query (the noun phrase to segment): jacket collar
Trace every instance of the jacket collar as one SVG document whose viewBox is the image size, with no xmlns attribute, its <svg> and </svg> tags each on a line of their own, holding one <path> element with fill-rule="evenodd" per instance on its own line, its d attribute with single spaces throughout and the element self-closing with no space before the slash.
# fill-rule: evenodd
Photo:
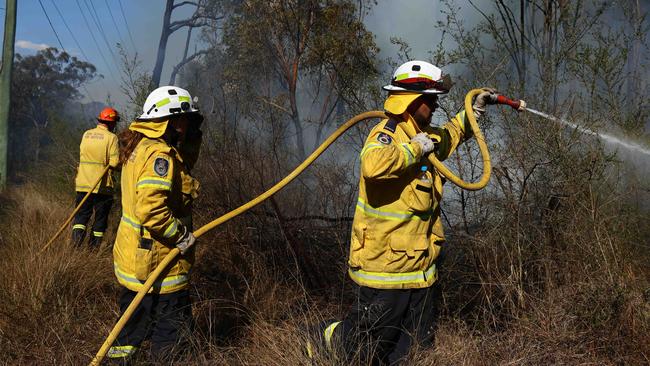
<svg viewBox="0 0 650 366">
<path fill-rule="evenodd" d="M 416 135 L 417 133 L 422 132 L 417 123 L 413 118 L 408 112 L 404 112 L 401 116 L 401 120 L 398 125 L 407 135 L 412 136 Z"/>
<path fill-rule="evenodd" d="M 437 134 L 432 126 L 428 126 L 423 129 L 421 129 L 417 123 L 411 115 L 407 111 L 402 115 L 401 122 L 397 125 L 409 136 L 414 136 L 418 133 L 422 132 L 426 132 L 432 139 L 439 143 L 442 140 L 438 132 Z"/>
</svg>

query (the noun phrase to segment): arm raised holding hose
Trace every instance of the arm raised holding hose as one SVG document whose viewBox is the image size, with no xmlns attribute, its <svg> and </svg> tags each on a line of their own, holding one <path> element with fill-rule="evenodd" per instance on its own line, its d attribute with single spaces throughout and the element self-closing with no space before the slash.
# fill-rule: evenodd
<svg viewBox="0 0 650 366">
<path fill-rule="evenodd" d="M 431 339 L 435 309 L 435 295 L 434 286 L 437 279 L 436 260 L 445 241 L 440 214 L 443 178 L 452 175 L 440 171 L 441 163 L 463 142 L 473 136 L 482 137 L 474 121 L 485 112 L 485 106 L 493 103 L 494 90 L 478 90 L 467 96 L 474 106 L 467 108 L 440 127 L 430 127 L 432 114 L 438 106 L 438 97 L 449 92 L 451 81 L 438 67 L 424 61 L 410 61 L 400 66 L 394 73 L 390 84 L 383 88 L 389 92 L 384 105 L 388 117 L 373 129 L 366 141 L 360 157 L 361 167 L 358 198 L 353 222 L 348 263 L 348 275 L 359 287 L 357 299 L 348 315 L 342 320 L 320 325 L 317 338 L 323 340 L 321 347 L 331 350 L 336 343 L 338 349 L 355 349 L 354 344 L 362 332 L 369 332 L 374 339 L 399 338 L 401 342 L 383 347 L 376 353 L 378 357 L 392 362 L 405 356 L 411 342 L 427 342 Z M 315 345 L 309 343 L 307 353 L 311 355 Z M 408 319 L 419 319 L 415 323 Z"/>
</svg>

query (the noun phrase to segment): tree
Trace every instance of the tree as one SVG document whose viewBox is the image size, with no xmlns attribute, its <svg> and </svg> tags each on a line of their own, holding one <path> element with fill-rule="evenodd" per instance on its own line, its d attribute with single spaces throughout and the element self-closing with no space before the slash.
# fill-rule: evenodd
<svg viewBox="0 0 650 366">
<path fill-rule="evenodd" d="M 521 312 L 536 306 L 531 298 L 553 295 L 554 286 L 560 287 L 579 278 L 583 281 L 614 282 L 625 266 L 635 267 L 635 260 L 625 259 L 627 240 L 639 240 L 615 228 L 634 222 L 625 205 L 633 206 L 647 196 L 647 185 L 635 186 L 635 171 L 618 162 L 598 137 L 525 113 L 518 114 L 494 107 L 481 124 L 491 149 L 494 172 L 491 185 L 477 193 L 458 192 L 445 198 L 449 226 L 464 223 L 466 240 L 455 249 L 461 253 L 456 259 L 475 268 L 473 274 L 483 283 L 499 283 L 498 287 L 480 286 L 479 292 L 484 299 L 484 314 L 491 314 L 493 324 L 505 325 L 504 319 L 517 319 Z M 648 22 L 639 6 L 628 1 L 600 2 L 545 0 L 469 2 L 480 17 L 477 24 L 467 25 L 468 16 L 461 16 L 460 2 L 446 1 L 446 20 L 439 23 L 439 29 L 456 42 L 456 47 L 441 50 L 434 55 L 445 64 L 456 64 L 461 81 L 452 92 L 463 93 L 473 87 L 494 86 L 505 95 L 524 98 L 531 107 L 566 119 L 597 131 L 622 128 L 633 136 L 642 134 L 643 121 L 647 121 L 647 101 L 631 102 L 627 90 L 642 96 L 647 94 L 647 45 L 644 41 Z M 452 162 L 469 176 L 478 170 L 470 144 L 459 148 L 465 160 Z M 603 239 L 602 232 L 615 232 Z M 463 100 L 462 94 L 448 99 Z M 610 206 L 602 202 L 618 202 Z"/>
<path fill-rule="evenodd" d="M 173 70 L 171 80 L 173 82 L 179 69 L 188 62 L 203 54 L 205 51 L 200 51 L 188 57 L 187 52 L 191 35 L 192 28 L 198 28 L 209 24 L 210 20 L 215 21 L 222 17 L 206 12 L 203 3 L 204 1 L 199 0 L 195 1 L 181 1 L 177 3 L 175 0 L 167 0 L 163 17 L 163 24 L 156 58 L 156 62 L 153 70 L 151 83 L 153 88 L 157 88 L 160 83 L 160 79 L 164 63 L 167 44 L 169 37 L 178 30 L 184 27 L 188 27 L 188 32 L 183 59 Z M 196 10 L 190 18 L 176 21 L 171 21 L 172 14 L 175 9 L 187 5 L 195 6 Z"/>
<path fill-rule="evenodd" d="M 141 114 L 143 106 L 149 93 L 151 92 L 150 88 L 151 84 L 151 75 L 142 70 L 142 62 L 137 53 L 130 57 L 122 46 L 118 45 L 118 49 L 121 62 L 121 81 L 120 88 L 123 94 L 127 97 L 128 104 L 124 116 L 135 119 Z"/>
<path fill-rule="evenodd" d="M 78 90 L 82 85 L 96 77 L 96 66 L 53 48 L 48 48 L 30 56 L 16 55 L 12 80 L 12 87 L 13 95 L 11 115 L 11 149 L 13 156 L 12 163 L 22 167 L 31 159 L 34 163 L 40 159 L 40 148 L 50 119 L 55 116 L 59 116 L 69 110 L 72 103 L 81 96 Z"/>
<path fill-rule="evenodd" d="M 374 81 L 377 74 L 375 57 L 378 51 L 371 34 L 366 30 L 362 20 L 366 7 L 357 8 L 354 2 L 347 0 L 315 1 L 275 1 L 249 0 L 238 5 L 226 23 L 224 37 L 226 60 L 225 79 L 231 81 L 242 101 L 254 115 L 268 107 L 276 110 L 289 120 L 295 132 L 295 149 L 298 160 L 303 160 L 306 156 L 305 130 L 309 124 L 315 127 L 315 145 L 319 142 L 323 132 L 344 105 L 351 107 L 362 103 L 364 89 Z"/>
</svg>

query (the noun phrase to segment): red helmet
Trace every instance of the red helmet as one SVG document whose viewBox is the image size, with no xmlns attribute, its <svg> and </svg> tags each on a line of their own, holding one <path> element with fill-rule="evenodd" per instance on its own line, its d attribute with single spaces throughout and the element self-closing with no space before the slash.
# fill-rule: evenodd
<svg viewBox="0 0 650 366">
<path fill-rule="evenodd" d="M 106 107 L 100 112 L 98 117 L 98 121 L 103 122 L 118 122 L 120 121 L 120 117 L 118 112 L 114 109 L 110 107 Z"/>
</svg>

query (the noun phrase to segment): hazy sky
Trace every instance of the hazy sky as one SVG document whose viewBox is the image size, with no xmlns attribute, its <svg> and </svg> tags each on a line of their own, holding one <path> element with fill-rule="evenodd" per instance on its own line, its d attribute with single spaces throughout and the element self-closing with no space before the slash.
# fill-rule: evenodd
<svg viewBox="0 0 650 366">
<path fill-rule="evenodd" d="M 410 56 L 414 59 L 428 60 L 428 52 L 434 48 L 440 40 L 440 34 L 434 30 L 435 23 L 444 15 L 440 12 L 440 1 L 423 0 L 395 1 L 386 0 L 378 2 L 365 21 L 368 30 L 375 34 L 377 43 L 381 49 L 381 57 L 392 57 L 396 55 L 399 49 L 390 43 L 390 37 L 395 36 L 401 38 L 409 43 L 412 49 Z"/>
<path fill-rule="evenodd" d="M 87 86 L 88 94 L 84 100 L 106 101 L 109 94 L 114 102 L 123 103 L 125 99 L 119 88 L 120 78 L 120 63 L 115 44 L 120 42 L 131 56 L 137 51 L 143 67 L 150 72 L 153 68 L 161 30 L 164 0 L 39 0 L 20 0 L 18 6 L 18 19 L 16 33 L 16 52 L 24 55 L 33 54 L 38 50 L 50 46 L 61 48 L 45 14 L 47 14 L 63 46 L 69 53 L 94 64 L 104 77 Z M 395 56 L 398 48 L 390 44 L 390 36 L 398 36 L 409 42 L 412 48 L 412 58 L 427 59 L 429 50 L 440 40 L 431 30 L 441 12 L 437 9 L 439 2 L 430 0 L 414 0 L 404 1 L 380 0 L 366 20 L 367 28 L 376 35 L 376 42 L 381 47 L 381 57 Z M 168 82 L 171 68 L 181 59 L 186 33 L 185 29 L 173 33 L 168 43 L 166 60 L 161 83 Z M 174 12 L 174 19 L 183 19 L 191 15 L 193 6 L 184 6 Z M 95 19 L 99 19 L 102 24 L 99 28 Z"/>
<path fill-rule="evenodd" d="M 66 51 L 75 56 L 93 63 L 104 77 L 88 85 L 87 89 L 90 95 L 84 100 L 106 101 L 109 93 L 113 101 L 124 102 L 124 97 L 119 89 L 120 77 L 120 60 L 116 48 L 116 43 L 120 42 L 131 57 L 137 52 L 142 62 L 142 67 L 150 72 L 153 68 L 161 30 L 164 7 L 163 0 L 19 0 L 18 5 L 15 52 L 25 55 L 32 54 L 38 50 L 50 46 L 61 48 L 57 35 Z M 179 30 L 172 35 L 167 47 L 167 56 L 161 82 L 168 82 L 171 67 L 181 59 L 187 30 Z M 184 6 L 174 12 L 174 19 L 183 19 L 191 15 L 194 7 Z M 48 22 L 46 13 L 53 25 L 56 35 Z M 97 18 L 101 24 L 99 28 Z"/>
</svg>

